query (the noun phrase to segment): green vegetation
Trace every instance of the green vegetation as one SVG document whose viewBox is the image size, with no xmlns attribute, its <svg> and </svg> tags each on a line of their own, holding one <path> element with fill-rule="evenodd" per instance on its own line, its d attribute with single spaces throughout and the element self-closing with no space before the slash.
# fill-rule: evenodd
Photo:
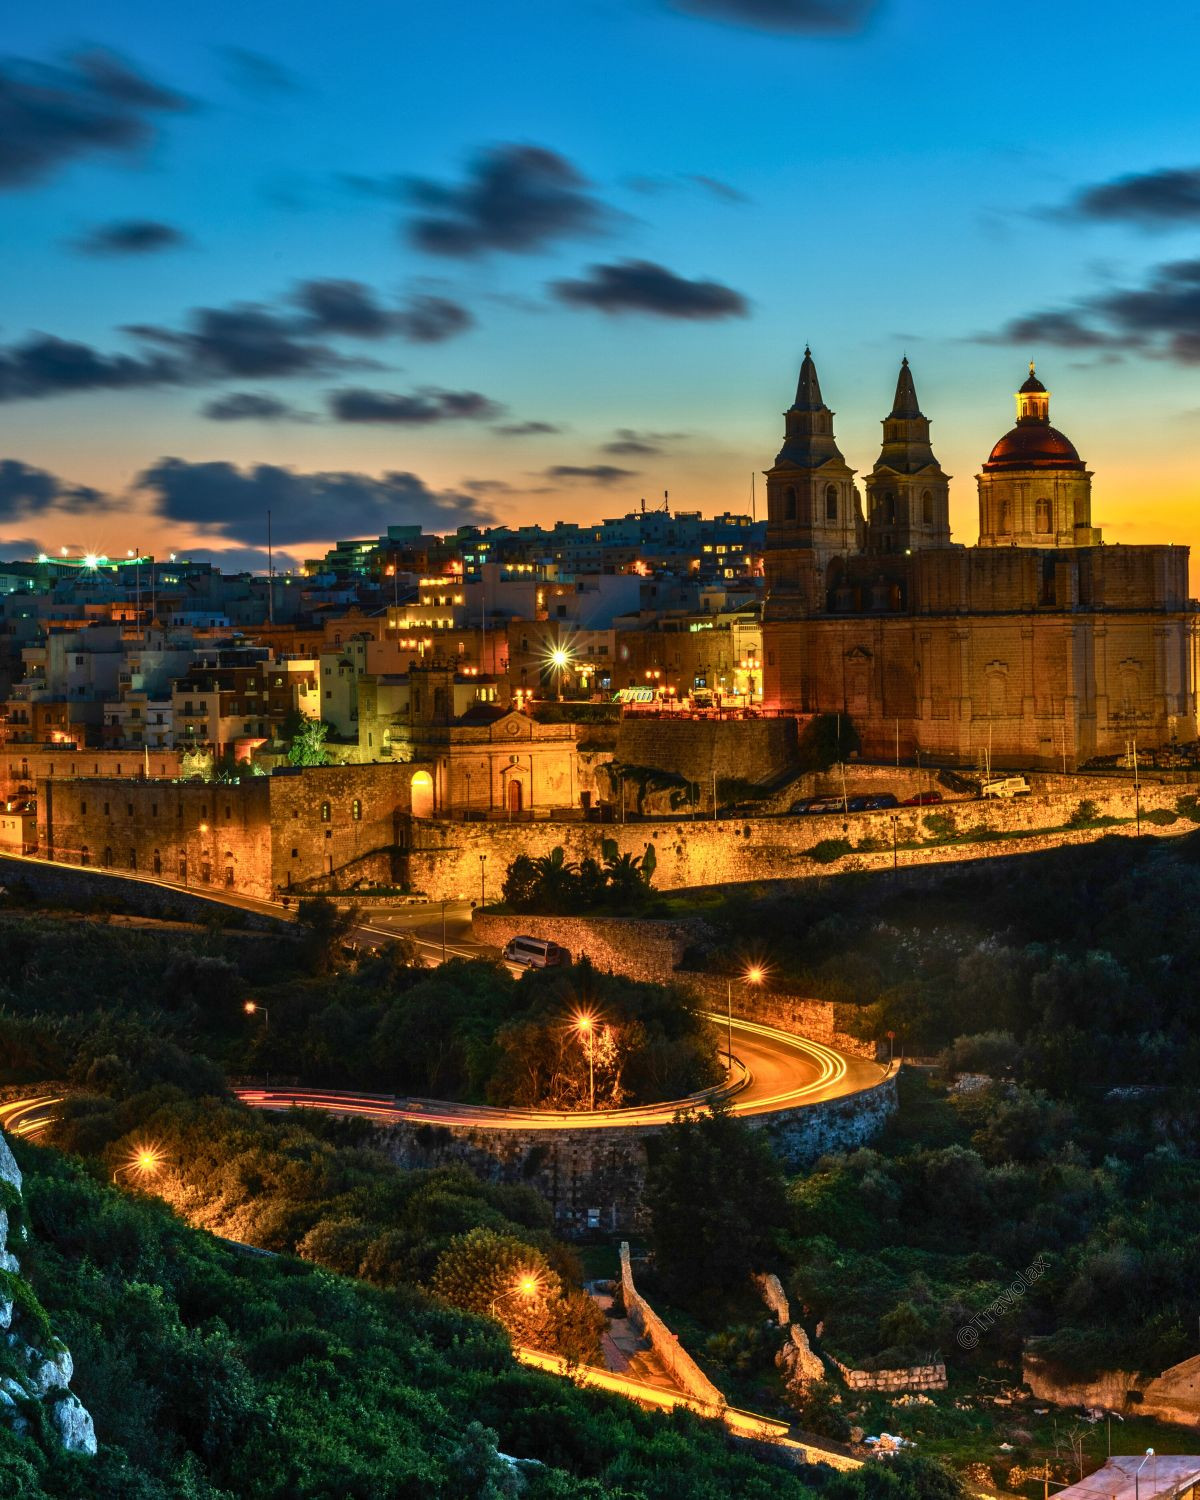
<svg viewBox="0 0 1200 1500">
<path fill-rule="evenodd" d="M 685 1414 L 667 1419 L 516 1366 L 496 1325 L 460 1313 L 410 1289 L 380 1290 L 293 1260 L 248 1256 L 183 1225 L 161 1202 L 100 1186 L 82 1164 L 16 1142 L 33 1234 L 21 1251 L 24 1268 L 75 1360 L 74 1388 L 94 1416 L 101 1450 L 95 1459 L 64 1455 L 39 1431 L 19 1437 L 0 1421 L 0 1493 L 24 1500 L 235 1500 L 495 1500 L 521 1493 L 529 1500 L 705 1500 L 803 1500 L 808 1493 L 795 1476 L 733 1447 L 721 1430 Z M 522 1460 L 522 1489 L 503 1453 Z"/>
<path fill-rule="evenodd" d="M 287 757 L 290 765 L 298 767 L 319 767 L 330 763 L 325 746 L 331 727 L 324 722 L 310 720 L 297 725 L 292 735 Z"/>
<path fill-rule="evenodd" d="M 508 867 L 502 889 L 504 906 L 512 912 L 556 915 L 605 912 L 626 915 L 644 911 L 649 904 L 656 857 L 653 843 L 647 843 L 641 856 L 619 853 L 616 840 L 604 839 L 601 848 L 601 861 L 588 857 L 577 863 L 567 859 L 562 846 L 557 846 L 547 855 L 535 858 L 522 854 L 517 856 Z"/>
</svg>

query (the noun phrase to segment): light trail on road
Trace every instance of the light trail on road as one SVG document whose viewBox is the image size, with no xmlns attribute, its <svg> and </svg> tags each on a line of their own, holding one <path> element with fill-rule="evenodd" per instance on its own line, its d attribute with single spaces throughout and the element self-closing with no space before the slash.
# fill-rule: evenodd
<svg viewBox="0 0 1200 1500">
<path fill-rule="evenodd" d="M 42 1131 L 55 1119 L 56 1107 L 62 1103 L 62 1095 L 42 1095 L 0 1104 L 0 1126 L 12 1134 L 30 1138 Z"/>
</svg>

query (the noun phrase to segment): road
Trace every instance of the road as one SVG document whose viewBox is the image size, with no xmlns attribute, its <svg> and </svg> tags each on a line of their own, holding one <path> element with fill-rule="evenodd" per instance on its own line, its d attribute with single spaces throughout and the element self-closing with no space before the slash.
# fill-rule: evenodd
<svg viewBox="0 0 1200 1500">
<path fill-rule="evenodd" d="M 668 1123 L 687 1100 L 601 1111 L 561 1112 L 503 1108 L 333 1090 L 238 1088 L 238 1097 L 251 1108 L 282 1111 L 297 1107 L 315 1109 L 336 1115 L 365 1117 L 381 1124 L 418 1123 L 502 1131 L 607 1129 L 653 1126 Z M 760 1115 L 850 1095 L 881 1081 L 887 1071 L 875 1063 L 846 1056 L 823 1044 L 747 1020 L 733 1019 L 735 1060 L 744 1066 L 744 1079 L 735 1079 L 730 1108 L 738 1116 Z M 710 1015 L 710 1019 L 724 1027 L 724 1016 Z"/>
</svg>

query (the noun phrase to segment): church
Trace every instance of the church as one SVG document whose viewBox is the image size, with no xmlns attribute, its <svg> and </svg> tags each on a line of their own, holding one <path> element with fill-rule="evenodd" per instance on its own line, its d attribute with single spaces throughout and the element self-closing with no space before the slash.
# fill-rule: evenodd
<svg viewBox="0 0 1200 1500">
<path fill-rule="evenodd" d="M 923 755 L 960 765 L 1074 767 L 1098 757 L 1196 739 L 1196 619 L 1188 598 L 1188 547 L 1169 545 L 1106 545 L 1091 520 L 1091 473 L 1068 438 L 1049 423 L 1050 394 L 1031 367 L 1016 396 L 1016 424 L 996 442 L 978 475 L 979 539 L 973 548 L 951 541 L 948 477 L 937 460 L 907 358 L 902 362 L 878 457 L 864 480 L 865 502 L 837 443 L 811 352 L 806 349 L 782 447 L 767 475 L 768 512 L 763 627 L 764 705 L 794 714 L 847 714 L 858 734 L 864 758 Z"/>
</svg>

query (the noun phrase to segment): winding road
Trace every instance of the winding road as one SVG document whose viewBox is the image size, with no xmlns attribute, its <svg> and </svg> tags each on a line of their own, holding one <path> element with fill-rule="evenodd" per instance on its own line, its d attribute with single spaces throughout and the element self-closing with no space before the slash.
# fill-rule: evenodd
<svg viewBox="0 0 1200 1500">
<path fill-rule="evenodd" d="M 616 1110 L 564 1112 L 506 1108 L 330 1090 L 242 1088 L 235 1091 L 244 1104 L 262 1110 L 314 1109 L 335 1115 L 364 1117 L 382 1125 L 408 1123 L 502 1131 L 613 1129 L 664 1125 L 684 1106 L 703 1103 L 705 1096 Z M 847 1056 L 823 1044 L 757 1023 L 734 1018 L 735 1078 L 725 1089 L 733 1115 L 762 1115 L 855 1094 L 882 1081 L 888 1071 L 874 1062 Z M 725 1026 L 725 1017 L 711 1014 L 709 1019 Z"/>
</svg>

